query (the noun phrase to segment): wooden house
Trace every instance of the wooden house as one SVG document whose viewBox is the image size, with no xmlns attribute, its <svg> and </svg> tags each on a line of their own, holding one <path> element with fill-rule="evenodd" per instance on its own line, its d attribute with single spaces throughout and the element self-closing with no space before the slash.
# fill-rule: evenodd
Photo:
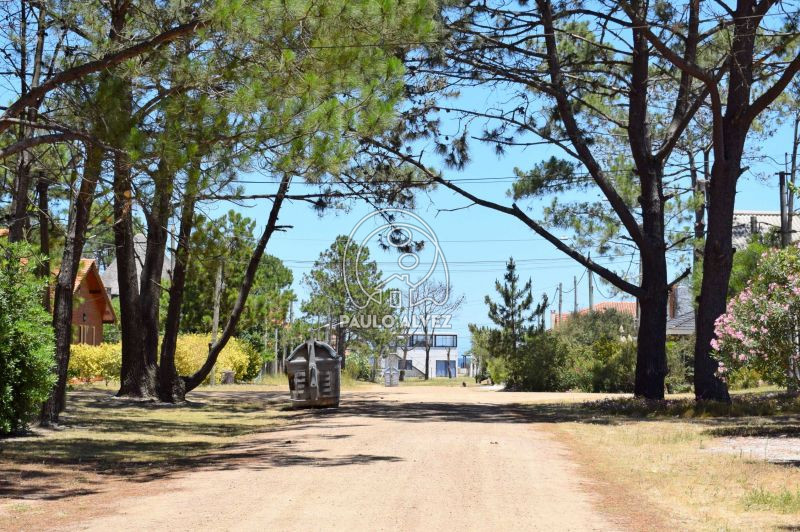
<svg viewBox="0 0 800 532">
<path fill-rule="evenodd" d="M 73 337 L 73 343 L 80 343 L 92 345 L 98 345 L 103 342 L 103 325 L 109 323 L 115 323 L 116 317 L 109 295 L 103 283 L 95 259 L 83 258 L 80 263 L 73 289 L 73 309 L 72 313 Z"/>
</svg>

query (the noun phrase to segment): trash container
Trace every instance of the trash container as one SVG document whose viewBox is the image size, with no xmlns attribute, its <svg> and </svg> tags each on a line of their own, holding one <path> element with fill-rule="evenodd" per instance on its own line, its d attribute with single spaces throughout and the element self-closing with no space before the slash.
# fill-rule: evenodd
<svg viewBox="0 0 800 532">
<path fill-rule="evenodd" d="M 234 384 L 235 382 L 235 372 L 233 371 L 224 371 L 222 377 L 222 379 L 221 384 L 225 385 Z"/>
<path fill-rule="evenodd" d="M 399 382 L 400 370 L 394 367 L 388 367 L 383 371 L 384 379 L 384 383 L 386 387 L 391 387 L 398 386 Z"/>
<path fill-rule="evenodd" d="M 294 349 L 286 360 L 286 370 L 289 382 L 291 399 L 294 408 L 331 407 L 338 407 L 340 396 L 340 385 L 341 363 L 340 358 L 332 347 L 321 341 L 307 341 Z"/>
</svg>

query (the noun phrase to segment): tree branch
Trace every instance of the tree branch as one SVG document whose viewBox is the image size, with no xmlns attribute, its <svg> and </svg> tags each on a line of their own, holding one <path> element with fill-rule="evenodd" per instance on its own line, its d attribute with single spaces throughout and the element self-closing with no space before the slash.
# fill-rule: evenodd
<svg viewBox="0 0 800 532">
<path fill-rule="evenodd" d="M 273 233 L 280 228 L 277 223 L 280 210 L 288 190 L 291 179 L 289 175 L 283 177 L 269 215 L 267 224 L 249 261 L 236 301 L 226 324 L 219 339 L 210 346 L 208 357 L 202 367 L 192 375 L 184 378 L 186 392 L 189 392 L 203 382 L 214 366 L 220 353 L 233 334 L 243 311 L 259 266 L 267 245 Z"/>
<path fill-rule="evenodd" d="M 524 223 L 535 232 L 577 262 L 596 273 L 619 289 L 636 297 L 643 293 L 639 287 L 621 278 L 617 274 L 594 262 L 566 244 L 530 217 L 515 204 L 510 207 L 480 198 L 462 188 L 434 173 L 420 162 L 374 139 L 364 139 L 370 144 L 394 154 L 408 163 L 413 165 L 427 175 L 431 180 L 440 184 L 457 193 L 478 205 L 515 217 Z"/>
<path fill-rule="evenodd" d="M 127 60 L 151 51 L 180 38 L 193 33 L 197 30 L 208 25 L 209 20 L 193 19 L 191 21 L 173 28 L 147 40 L 115 52 L 104 55 L 102 58 L 67 69 L 55 75 L 37 87 L 32 89 L 11 104 L 0 118 L 0 133 L 6 130 L 10 124 L 3 119 L 16 116 L 29 106 L 33 105 L 51 91 L 62 85 L 82 78 L 88 75 L 117 65 Z"/>
</svg>

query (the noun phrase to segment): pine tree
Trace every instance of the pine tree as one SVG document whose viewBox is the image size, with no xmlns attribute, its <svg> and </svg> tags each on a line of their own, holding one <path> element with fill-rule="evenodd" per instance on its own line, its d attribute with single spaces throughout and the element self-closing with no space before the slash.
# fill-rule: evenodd
<svg viewBox="0 0 800 532">
<path fill-rule="evenodd" d="M 543 317 L 547 307 L 547 297 L 543 296 L 541 302 L 534 307 L 533 302 L 531 278 L 521 287 L 515 264 L 512 256 L 507 263 L 503 283 L 496 281 L 496 290 L 500 297 L 500 302 L 493 302 L 487 294 L 485 300 L 489 308 L 488 317 L 501 328 L 490 338 L 490 352 L 495 356 L 511 357 L 516 358 L 519 348 L 528 336 L 543 331 L 544 327 Z"/>
</svg>

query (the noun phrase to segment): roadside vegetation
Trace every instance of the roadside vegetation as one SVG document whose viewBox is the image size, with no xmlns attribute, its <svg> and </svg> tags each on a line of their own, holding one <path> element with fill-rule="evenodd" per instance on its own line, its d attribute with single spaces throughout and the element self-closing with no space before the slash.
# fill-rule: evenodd
<svg viewBox="0 0 800 532">
<path fill-rule="evenodd" d="M 672 399 L 655 403 L 634 399 L 614 399 L 591 403 L 542 407 L 530 406 L 534 411 L 556 421 L 552 428 L 569 446 L 590 477 L 611 494 L 609 500 L 624 509 L 626 497 L 633 497 L 636 504 L 654 510 L 675 528 L 686 530 L 757 530 L 793 528 L 800 517 L 797 487 L 800 483 L 800 471 L 796 466 L 800 457 L 794 438 L 800 437 L 800 398 L 783 393 L 733 393 L 730 406 L 714 402 L 696 403 L 692 398 Z"/>
</svg>

